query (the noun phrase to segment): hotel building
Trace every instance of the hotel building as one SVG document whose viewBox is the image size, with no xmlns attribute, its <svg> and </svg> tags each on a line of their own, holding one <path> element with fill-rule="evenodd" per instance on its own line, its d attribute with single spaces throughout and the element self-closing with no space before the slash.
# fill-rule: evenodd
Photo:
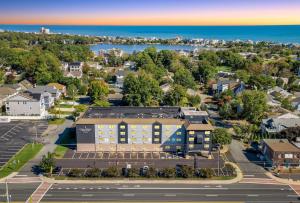
<svg viewBox="0 0 300 203">
<path fill-rule="evenodd" d="M 91 107 L 85 113 L 76 123 L 77 149 L 79 151 L 125 151 L 129 152 L 140 151 L 149 152 L 153 151 L 180 152 L 184 154 L 200 153 L 205 153 L 209 154 L 211 149 L 211 133 L 213 129 L 212 125 L 208 122 L 208 114 L 204 111 L 197 111 L 193 108 L 165 107 Z"/>
</svg>

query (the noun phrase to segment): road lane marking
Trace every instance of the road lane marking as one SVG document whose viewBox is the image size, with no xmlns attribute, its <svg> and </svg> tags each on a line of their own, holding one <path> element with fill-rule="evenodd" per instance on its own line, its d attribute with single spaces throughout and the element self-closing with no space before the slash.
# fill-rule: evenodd
<svg viewBox="0 0 300 203">
<path fill-rule="evenodd" d="M 116 188 L 119 190 L 228 190 L 228 188 L 160 188 L 152 187 L 148 187 L 146 188 Z"/>
<path fill-rule="evenodd" d="M 80 196 L 85 197 L 92 197 L 94 195 L 92 194 L 83 194 Z"/>
<path fill-rule="evenodd" d="M 166 194 L 163 196 L 168 197 L 176 197 L 176 194 Z"/>
<path fill-rule="evenodd" d="M 122 194 L 122 196 L 127 197 L 132 197 L 136 195 L 134 194 Z"/>
<path fill-rule="evenodd" d="M 251 197 L 258 197 L 260 195 L 256 194 L 249 194 L 246 196 Z"/>
<path fill-rule="evenodd" d="M 215 194 L 206 194 L 206 197 L 217 197 L 219 195 Z"/>
</svg>

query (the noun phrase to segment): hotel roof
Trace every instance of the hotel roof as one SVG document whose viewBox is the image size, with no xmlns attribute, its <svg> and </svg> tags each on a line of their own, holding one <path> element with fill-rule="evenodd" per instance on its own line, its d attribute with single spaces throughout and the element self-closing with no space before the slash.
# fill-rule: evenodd
<svg viewBox="0 0 300 203">
<path fill-rule="evenodd" d="M 180 118 L 180 108 L 178 107 L 123 107 L 119 106 L 121 107 L 90 107 L 86 112 L 83 117 L 84 118 L 157 118 L 161 119 L 172 118 Z"/>
</svg>

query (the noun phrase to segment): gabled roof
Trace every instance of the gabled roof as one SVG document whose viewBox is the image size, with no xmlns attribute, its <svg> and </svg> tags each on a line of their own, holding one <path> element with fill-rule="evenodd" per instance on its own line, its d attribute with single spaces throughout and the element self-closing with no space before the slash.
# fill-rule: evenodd
<svg viewBox="0 0 300 203">
<path fill-rule="evenodd" d="M 271 151 L 278 152 L 300 152 L 300 149 L 296 147 L 292 144 L 286 139 L 263 139 L 263 142 L 267 145 L 273 150 Z"/>
<path fill-rule="evenodd" d="M 40 94 L 32 95 L 28 93 L 18 93 L 17 95 L 13 96 L 8 99 L 8 102 L 15 101 L 39 101 L 41 97 L 41 95 Z M 20 98 L 24 98 L 22 99 L 20 99 Z M 19 98 L 18 100 L 17 98 L 18 98 Z"/>
<path fill-rule="evenodd" d="M 35 88 L 31 88 L 26 91 L 32 94 L 41 93 L 48 92 L 52 94 L 56 94 L 58 90 L 56 88 L 49 86 L 36 86 Z"/>
<path fill-rule="evenodd" d="M 62 91 L 63 90 L 65 89 L 63 88 L 67 87 L 63 85 L 58 83 L 50 83 L 46 86 L 52 87 L 56 87 L 55 88 Z"/>
</svg>

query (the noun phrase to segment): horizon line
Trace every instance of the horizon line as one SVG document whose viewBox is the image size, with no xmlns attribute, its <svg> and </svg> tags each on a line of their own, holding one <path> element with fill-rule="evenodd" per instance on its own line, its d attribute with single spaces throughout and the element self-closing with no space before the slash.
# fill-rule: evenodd
<svg viewBox="0 0 300 203">
<path fill-rule="evenodd" d="M 225 26 L 223 27 L 230 26 L 300 26 L 300 24 L 220 24 L 212 25 L 214 24 L 209 25 L 201 24 L 189 25 L 177 24 L 179 25 L 169 24 L 159 24 L 155 25 L 151 24 L 51 24 L 35 24 L 25 23 L 21 24 L 15 23 L 0 23 L 0 25 L 15 25 L 42 26 L 150 26 L 171 26 L 169 27 L 176 26 L 183 26 L 181 27 L 187 26 L 185 27 L 191 26 L 189 27 L 196 26 Z"/>
</svg>

